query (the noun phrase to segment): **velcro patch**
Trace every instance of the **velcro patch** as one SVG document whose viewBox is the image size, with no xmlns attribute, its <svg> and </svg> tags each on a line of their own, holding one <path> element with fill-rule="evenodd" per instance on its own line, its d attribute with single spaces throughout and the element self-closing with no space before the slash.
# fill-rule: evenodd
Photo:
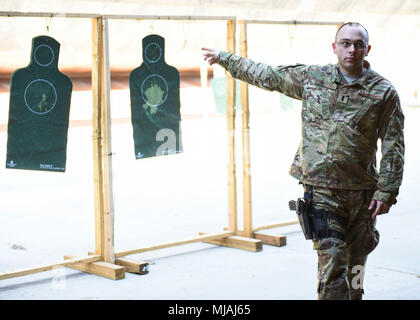
<svg viewBox="0 0 420 320">
<path fill-rule="evenodd" d="M 321 80 L 315 79 L 314 82 L 315 84 L 325 87 L 329 89 L 335 90 L 337 87 L 337 85 L 332 83 L 325 82 Z"/>
<path fill-rule="evenodd" d="M 373 94 L 363 91 L 359 91 L 359 95 L 365 97 L 377 100 L 382 100 L 382 96 L 381 95 L 377 95 Z"/>
</svg>

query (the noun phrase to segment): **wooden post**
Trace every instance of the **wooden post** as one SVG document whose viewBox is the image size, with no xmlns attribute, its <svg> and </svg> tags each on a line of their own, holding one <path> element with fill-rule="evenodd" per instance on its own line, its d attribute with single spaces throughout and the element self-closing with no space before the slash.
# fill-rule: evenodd
<svg viewBox="0 0 420 320">
<path fill-rule="evenodd" d="M 92 19 L 92 85 L 93 107 L 92 120 L 93 132 L 92 136 L 93 144 L 93 158 L 94 164 L 93 168 L 94 174 L 94 199 L 95 221 L 95 254 L 100 255 L 103 259 L 105 254 L 104 213 L 103 188 L 102 155 L 102 125 L 101 102 L 103 94 L 102 91 L 103 44 L 103 30 L 102 17 Z"/>
<path fill-rule="evenodd" d="M 227 79 L 226 86 L 227 97 L 226 112 L 227 122 L 228 144 L 228 229 L 232 231 L 237 231 L 237 202 L 236 179 L 236 169 L 235 146 L 235 105 L 236 91 L 235 80 L 227 71 L 226 75 Z M 235 53 L 236 41 L 235 33 L 236 33 L 236 20 L 227 20 L 227 37 L 226 48 L 228 52 Z"/>
<path fill-rule="evenodd" d="M 104 216 L 104 262 L 114 263 L 114 215 L 113 182 L 112 159 L 112 147 L 111 124 L 110 92 L 111 84 L 110 76 L 109 55 L 108 24 L 108 20 L 103 18 L 103 69 L 102 110 L 102 114 L 101 118 L 102 122 L 103 136 L 103 184 Z"/>
<path fill-rule="evenodd" d="M 249 123 L 250 119 L 249 104 L 249 95 L 248 84 L 241 80 L 240 87 L 241 106 L 242 116 L 242 130 L 243 168 L 243 215 L 244 237 L 253 237 L 252 218 L 252 207 L 251 184 L 251 163 L 250 140 L 250 128 Z M 240 55 L 245 58 L 247 57 L 247 26 L 246 22 L 241 21 L 239 22 L 240 28 L 240 41 L 239 45 L 240 51 Z"/>
<path fill-rule="evenodd" d="M 92 79 L 93 113 L 92 117 L 93 135 L 94 185 L 95 211 L 95 254 L 100 256 L 102 261 L 91 263 L 80 263 L 69 266 L 70 268 L 106 277 L 115 280 L 123 279 L 125 276 L 125 268 L 114 264 L 115 260 L 114 249 L 114 217 L 112 171 L 111 120 L 110 105 L 110 81 L 109 60 L 108 33 L 107 20 L 102 17 L 92 18 Z M 74 257 L 65 255 L 65 259 L 73 259 Z"/>
</svg>

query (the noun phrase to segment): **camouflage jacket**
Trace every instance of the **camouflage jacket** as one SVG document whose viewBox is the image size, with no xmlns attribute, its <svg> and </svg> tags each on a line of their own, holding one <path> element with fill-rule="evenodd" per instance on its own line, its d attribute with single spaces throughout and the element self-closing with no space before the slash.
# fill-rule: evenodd
<svg viewBox="0 0 420 320">
<path fill-rule="evenodd" d="M 404 118 L 397 92 L 390 82 L 372 70 L 368 62 L 364 61 L 367 72 L 358 80 L 351 83 L 346 82 L 337 65 L 330 64 L 325 66 L 299 64 L 274 67 L 221 51 L 218 57 L 218 63 L 231 73 L 233 77 L 267 90 L 275 90 L 293 98 L 302 100 L 302 139 L 289 172 L 293 176 L 305 184 L 336 189 L 360 190 L 367 189 L 375 189 L 374 199 L 390 204 L 394 204 L 402 181 L 405 149 L 403 132 Z M 377 139 L 381 139 L 381 151 L 382 155 L 379 173 L 376 167 Z"/>
</svg>

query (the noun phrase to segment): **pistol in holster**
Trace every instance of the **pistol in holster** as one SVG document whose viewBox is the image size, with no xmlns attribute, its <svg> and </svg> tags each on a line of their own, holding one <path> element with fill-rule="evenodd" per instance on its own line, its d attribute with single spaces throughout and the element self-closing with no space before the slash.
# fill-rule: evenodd
<svg viewBox="0 0 420 320">
<path fill-rule="evenodd" d="M 289 209 L 296 212 L 298 220 L 306 240 L 314 239 L 314 229 L 311 214 L 312 200 L 309 194 L 307 195 L 306 191 L 303 198 L 298 198 L 297 201 L 293 200 L 289 201 Z"/>
<path fill-rule="evenodd" d="M 329 237 L 337 238 L 344 241 L 344 234 L 336 230 L 328 228 L 328 218 L 336 220 L 345 229 L 346 222 L 344 218 L 323 209 L 314 209 L 312 202 L 312 188 L 310 187 L 305 190 L 303 198 L 298 198 L 296 202 L 293 200 L 289 201 L 289 209 L 296 212 L 298 220 L 306 240 L 318 240 Z"/>
</svg>

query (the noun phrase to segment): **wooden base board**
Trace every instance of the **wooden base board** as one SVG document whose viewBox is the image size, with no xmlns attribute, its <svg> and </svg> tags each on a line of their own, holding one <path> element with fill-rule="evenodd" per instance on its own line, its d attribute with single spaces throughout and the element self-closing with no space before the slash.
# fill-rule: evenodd
<svg viewBox="0 0 420 320">
<path fill-rule="evenodd" d="M 259 232 L 253 232 L 252 234 L 252 238 L 260 240 L 265 244 L 275 246 L 282 247 L 280 246 L 285 246 L 287 242 L 287 237 L 283 235 L 270 235 Z M 243 237 L 244 232 L 240 230 L 239 229 L 236 233 L 236 234 Z"/>
<path fill-rule="evenodd" d="M 282 235 L 270 235 L 258 232 L 253 232 L 254 238 L 260 240 L 265 244 L 279 247 L 284 246 L 285 246 L 287 242 L 287 240 L 286 236 Z"/>
<path fill-rule="evenodd" d="M 115 259 L 115 265 L 119 265 L 124 267 L 126 272 L 140 274 L 148 274 L 149 272 L 149 263 L 147 262 L 137 260 L 130 258 L 122 257 L 124 258 L 119 258 Z M 88 255 L 94 255 L 97 253 L 91 252 L 89 250 Z"/>
<path fill-rule="evenodd" d="M 82 263 L 74 264 L 67 267 L 71 268 L 85 272 L 90 273 L 108 278 L 114 280 L 119 280 L 125 278 L 125 267 L 119 266 L 101 261 L 96 262 L 88 263 Z M 68 256 L 63 257 L 65 260 L 69 259 L 73 259 L 76 257 Z"/>
<path fill-rule="evenodd" d="M 140 274 L 148 274 L 149 272 L 149 263 L 129 258 L 119 258 L 115 259 L 115 264 L 119 265 L 124 267 L 126 272 Z"/>
<path fill-rule="evenodd" d="M 231 236 L 220 239 L 203 241 L 204 242 L 217 245 L 230 247 L 249 251 L 257 252 L 262 250 L 262 241 L 257 239 L 247 238 L 239 236 Z M 200 231 L 199 235 L 204 235 L 207 233 L 201 233 Z"/>
</svg>

